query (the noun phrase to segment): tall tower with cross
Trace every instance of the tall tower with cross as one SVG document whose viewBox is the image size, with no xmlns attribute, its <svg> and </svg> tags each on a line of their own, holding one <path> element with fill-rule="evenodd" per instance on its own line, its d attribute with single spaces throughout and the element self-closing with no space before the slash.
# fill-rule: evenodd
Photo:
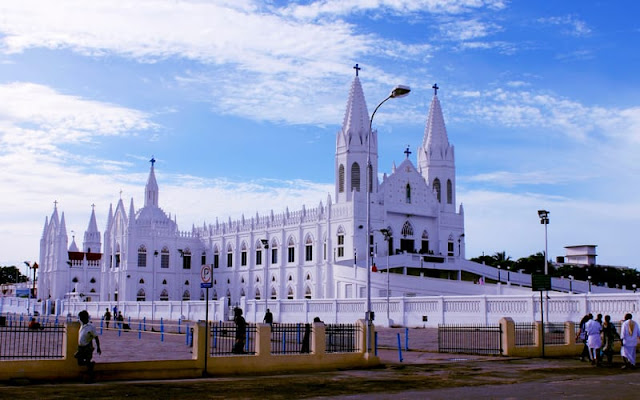
<svg viewBox="0 0 640 400">
<path fill-rule="evenodd" d="M 435 83 L 432 87 L 434 90 L 433 98 L 431 103 L 424 133 L 423 142 L 418 151 L 418 168 L 436 195 L 443 211 L 455 212 L 456 196 L 456 181 L 454 147 L 449 142 L 441 107 L 438 97 L 439 86 Z"/>
<path fill-rule="evenodd" d="M 377 135 L 375 131 L 370 132 L 370 120 L 359 76 L 360 68 L 357 63 L 354 67 L 356 74 L 352 82 L 347 103 L 345 115 L 341 129 L 337 134 L 336 143 L 335 168 L 335 197 L 336 203 L 355 201 L 353 196 L 364 199 L 368 187 L 373 193 L 377 192 L 378 183 L 377 178 L 378 152 L 377 147 Z M 371 170 L 367 172 L 367 154 L 370 149 L 371 157 Z"/>
</svg>

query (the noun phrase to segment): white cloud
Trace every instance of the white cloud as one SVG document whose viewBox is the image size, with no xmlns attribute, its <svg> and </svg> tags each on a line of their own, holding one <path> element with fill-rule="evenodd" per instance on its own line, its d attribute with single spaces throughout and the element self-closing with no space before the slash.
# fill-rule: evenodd
<svg viewBox="0 0 640 400">
<path fill-rule="evenodd" d="M 337 16 L 369 11 L 382 12 L 386 11 L 396 14 L 409 14 L 417 12 L 427 12 L 437 14 L 461 14 L 484 8 L 492 10 L 498 10 L 506 7 L 505 0 L 352 0 L 348 1 L 342 0 L 327 0 L 313 2 L 303 5 L 295 4 L 287 7 L 282 14 L 295 16 L 300 19 L 313 19 L 325 16 Z"/>
<path fill-rule="evenodd" d="M 461 106 L 461 110 L 470 116 L 497 124 L 501 124 L 507 127 L 534 127 L 543 128 L 556 133 L 560 132 L 577 140 L 594 139 L 616 139 L 629 143 L 640 143 L 640 107 L 622 108 L 606 108 L 598 106 L 587 106 L 579 102 L 550 94 L 527 91 L 511 91 L 503 89 L 496 89 L 484 93 L 483 97 L 476 99 L 468 97 L 469 103 Z"/>
<path fill-rule="evenodd" d="M 0 86 L 0 102 L 4 105 L 0 111 L 0 142 L 5 151 L 13 150 L 47 152 L 55 151 L 60 145 L 82 141 L 89 141 L 96 136 L 129 135 L 138 131 L 155 129 L 156 125 L 150 122 L 148 114 L 139 111 L 59 93 L 47 86 L 30 83 L 17 82 Z"/>
<path fill-rule="evenodd" d="M 463 20 L 446 23 L 439 26 L 441 32 L 447 39 L 457 41 L 468 41 L 473 40 L 491 35 L 501 30 L 501 27 L 496 24 L 492 23 L 483 22 L 476 19 L 472 19 L 468 20 Z"/>
<path fill-rule="evenodd" d="M 537 21 L 545 25 L 555 25 L 564 27 L 562 33 L 576 37 L 580 37 L 587 36 L 591 34 L 591 28 L 587 24 L 587 23 L 579 19 L 572 15 L 566 15 L 568 16 L 541 18 Z"/>
</svg>

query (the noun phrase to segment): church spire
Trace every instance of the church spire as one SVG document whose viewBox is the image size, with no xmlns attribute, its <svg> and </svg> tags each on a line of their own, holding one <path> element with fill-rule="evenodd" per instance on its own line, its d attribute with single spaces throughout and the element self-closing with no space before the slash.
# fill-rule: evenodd
<svg viewBox="0 0 640 400">
<path fill-rule="evenodd" d="M 351 86 L 345 114 L 342 126 L 342 132 L 346 139 L 346 146 L 356 145 L 357 146 L 366 144 L 369 134 L 369 116 L 361 84 L 358 76 L 356 76 L 353 81 Z M 357 71 L 361 68 L 358 67 Z"/>
<path fill-rule="evenodd" d="M 83 249 L 84 253 L 100 253 L 101 244 L 100 233 L 97 227 L 95 212 L 95 206 L 96 205 L 92 204 L 92 210 L 89 222 L 87 229 L 84 234 Z"/>
<path fill-rule="evenodd" d="M 345 113 L 341 129 L 337 134 L 335 164 L 335 203 L 352 201 L 353 193 L 364 193 L 367 180 L 367 154 L 370 149 L 371 172 L 368 174 L 373 177 L 377 177 L 377 133 L 370 130 L 370 119 L 363 91 L 359 77 L 360 66 L 355 65 L 356 74 L 351 85 Z M 377 189 L 377 182 L 373 178 L 370 185 L 375 193 Z"/>
<path fill-rule="evenodd" d="M 158 207 L 158 201 L 159 191 L 158 186 L 155 175 L 154 169 L 154 165 L 156 161 L 152 156 L 151 161 L 150 159 L 151 167 L 147 183 L 145 189 L 145 199 L 144 206 L 147 207 L 147 206 Z"/>
<path fill-rule="evenodd" d="M 455 204 L 455 165 L 454 148 L 449 142 L 446 128 L 438 95 L 439 86 L 435 84 L 431 87 L 435 90 L 430 106 L 424 133 L 423 142 L 418 151 L 418 169 L 423 175 L 436 194 L 438 200 L 446 210 L 453 211 Z"/>
</svg>

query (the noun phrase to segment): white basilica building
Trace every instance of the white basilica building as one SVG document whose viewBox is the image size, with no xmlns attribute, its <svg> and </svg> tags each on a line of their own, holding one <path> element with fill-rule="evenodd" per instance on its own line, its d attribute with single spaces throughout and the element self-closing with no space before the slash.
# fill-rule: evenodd
<svg viewBox="0 0 640 400">
<path fill-rule="evenodd" d="M 99 231 L 95 211 L 91 213 L 81 246 L 68 236 L 64 214 L 56 206 L 45 222 L 41 240 L 37 298 L 44 300 L 62 299 L 69 295 L 87 302 L 204 300 L 205 294 L 200 277 L 201 265 L 210 265 L 213 272 L 212 287 L 209 291 L 210 300 L 226 299 L 230 305 L 244 299 L 344 299 L 365 297 L 367 289 L 366 242 L 370 245 L 375 265 L 371 280 L 373 297 L 439 294 L 482 294 L 484 286 L 462 281 L 465 268 L 473 264 L 465 259 L 464 211 L 456 202 L 456 174 L 454 148 L 449 141 L 435 84 L 423 137 L 418 136 L 417 165 L 412 162 L 408 148 L 401 163 L 379 177 L 377 131 L 370 131 L 370 120 L 360 80 L 357 74 L 351 85 L 342 126 L 336 136 L 334 194 L 319 200 L 316 207 L 292 211 L 288 209 L 222 223 L 214 216 L 202 216 L 215 222 L 183 232 L 161 205 L 160 188 L 156 179 L 153 158 L 144 192 L 144 205 L 138 209 L 132 199 L 127 206 L 121 199 L 109 209 L 104 234 Z M 370 231 L 367 237 L 367 189 L 370 193 Z M 366 171 L 368 151 L 370 155 L 371 171 Z"/>
</svg>

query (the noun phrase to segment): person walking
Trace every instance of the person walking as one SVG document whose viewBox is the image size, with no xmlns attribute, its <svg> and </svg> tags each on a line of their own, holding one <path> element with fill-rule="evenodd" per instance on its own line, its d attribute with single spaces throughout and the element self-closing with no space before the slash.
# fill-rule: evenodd
<svg viewBox="0 0 640 400">
<path fill-rule="evenodd" d="M 613 348 L 615 340 L 620 338 L 615 326 L 611 321 L 610 315 L 605 315 L 604 320 L 602 334 L 603 338 L 602 357 L 607 356 L 607 364 L 611 366 L 613 358 L 614 350 Z"/>
<path fill-rule="evenodd" d="M 243 314 L 242 309 L 236 307 L 234 310 L 234 321 L 236 325 L 235 340 L 234 347 L 233 345 L 232 353 L 237 354 L 243 354 L 245 345 L 246 335 L 246 322 L 242 314 Z"/>
<path fill-rule="evenodd" d="M 599 352 L 602 345 L 602 337 L 601 339 L 602 326 L 598 319 L 591 319 L 586 324 L 587 344 L 589 351 L 589 356 L 592 365 L 600 366 L 600 356 Z"/>
<path fill-rule="evenodd" d="M 104 315 L 105 325 L 106 323 L 106 328 L 109 329 L 109 327 L 110 321 L 112 316 L 110 310 L 109 312 L 109 308 L 106 308 Z"/>
<path fill-rule="evenodd" d="M 620 337 L 622 341 L 621 354 L 624 362 L 623 369 L 628 368 L 635 369 L 636 357 L 636 349 L 638 342 L 638 337 L 640 337 L 640 331 L 636 322 L 632 320 L 632 314 L 628 313 L 624 316 L 624 321 L 621 327 Z"/>
<path fill-rule="evenodd" d="M 273 322 L 273 315 L 270 310 L 270 309 L 267 308 L 263 321 L 263 322 L 272 326 Z"/>
<path fill-rule="evenodd" d="M 580 361 L 585 361 L 585 357 L 589 357 L 589 349 L 587 345 L 587 341 L 586 324 L 593 318 L 592 314 L 586 314 L 581 320 L 579 324 L 579 330 L 576 336 L 576 342 L 582 342 L 584 346 L 580 357 Z"/>
</svg>

